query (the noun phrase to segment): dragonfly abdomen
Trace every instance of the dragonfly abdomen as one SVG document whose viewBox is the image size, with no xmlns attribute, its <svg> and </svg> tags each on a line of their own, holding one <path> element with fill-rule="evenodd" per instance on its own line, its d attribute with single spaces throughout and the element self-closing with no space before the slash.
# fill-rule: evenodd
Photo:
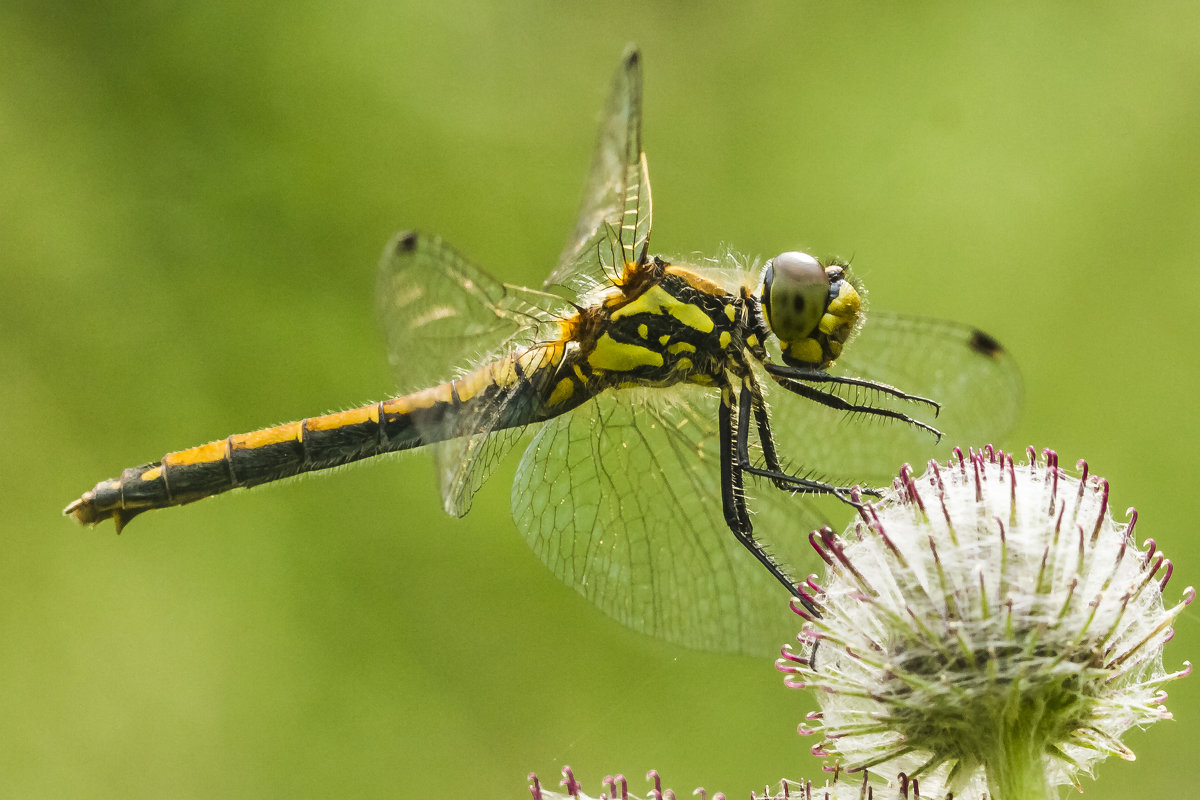
<svg viewBox="0 0 1200 800">
<path fill-rule="evenodd" d="M 233 489 L 254 486 L 311 471 L 334 467 L 385 452 L 383 442 L 392 443 L 383 434 L 391 425 L 380 426 L 381 410 L 394 400 L 242 434 L 238 434 L 204 445 L 168 454 L 160 461 L 124 470 L 118 478 L 101 482 L 65 509 L 82 523 L 95 523 L 112 517 L 119 531 L 135 515 L 151 509 L 185 504 Z M 416 447 L 422 442 L 410 433 L 411 424 L 399 424 L 394 450 Z M 410 423 L 406 417 L 397 422 Z"/>
<path fill-rule="evenodd" d="M 562 354 L 547 358 L 547 347 L 510 355 L 455 380 L 407 395 L 356 408 L 241 434 L 164 456 L 160 461 L 124 470 L 118 478 L 102 481 L 64 510 L 85 525 L 113 518 L 118 531 L 136 515 L 152 509 L 185 504 L 237 488 L 247 488 L 305 473 L 334 467 L 385 453 L 401 451 L 476 432 L 474 420 L 487 420 L 487 429 L 518 427 L 569 410 L 576 402 L 560 402 L 549 412 L 546 399 L 553 394 L 552 371 Z"/>
</svg>

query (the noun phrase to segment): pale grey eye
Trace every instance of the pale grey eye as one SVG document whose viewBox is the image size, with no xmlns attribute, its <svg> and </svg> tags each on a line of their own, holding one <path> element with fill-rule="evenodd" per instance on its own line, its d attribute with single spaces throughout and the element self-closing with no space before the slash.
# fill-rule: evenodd
<svg viewBox="0 0 1200 800">
<path fill-rule="evenodd" d="M 761 299 L 771 328 L 781 341 L 789 342 L 809 336 L 818 325 L 827 306 L 830 283 L 826 270 L 814 256 L 797 251 L 788 251 L 769 261 L 764 271 Z"/>
</svg>

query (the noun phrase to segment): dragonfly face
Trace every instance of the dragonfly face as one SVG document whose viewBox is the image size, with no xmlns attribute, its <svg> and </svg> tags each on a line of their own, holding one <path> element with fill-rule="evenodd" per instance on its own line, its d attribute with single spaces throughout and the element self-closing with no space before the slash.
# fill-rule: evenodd
<svg viewBox="0 0 1200 800">
<path fill-rule="evenodd" d="M 805 495 L 846 494 L 849 484 L 891 474 L 904 459 L 928 458 L 936 431 L 915 415 L 941 410 L 938 423 L 969 442 L 998 434 L 1015 418 L 1020 380 L 1011 361 L 993 338 L 964 325 L 867 312 L 844 266 L 797 252 L 779 254 L 760 271 L 732 255 L 696 263 L 675 263 L 649 253 L 652 207 L 646 158 L 641 147 L 641 57 L 631 50 L 617 71 L 575 232 L 540 290 L 499 282 L 432 236 L 404 232 L 389 243 L 380 262 L 379 307 L 403 394 L 371 405 L 242 434 L 177 452 L 99 483 L 65 509 L 84 524 L 113 518 L 118 530 L 137 514 L 389 452 L 418 448 L 432 450 L 445 511 L 460 517 L 507 451 L 531 431 L 512 485 L 512 516 L 528 543 L 553 572 L 608 614 L 634 629 L 691 647 L 750 652 L 772 652 L 795 633 L 785 604 L 812 560 L 806 537 L 825 520 Z M 918 389 L 938 402 L 894 388 Z"/>
<path fill-rule="evenodd" d="M 768 262 L 764 271 L 760 296 L 764 315 L 771 330 L 779 340 L 784 362 L 792 366 L 828 369 L 841 354 L 844 345 L 863 320 L 863 304 L 857 290 L 847 278 L 842 264 L 822 266 L 817 259 L 806 253 L 791 251 L 782 254 Z"/>
</svg>

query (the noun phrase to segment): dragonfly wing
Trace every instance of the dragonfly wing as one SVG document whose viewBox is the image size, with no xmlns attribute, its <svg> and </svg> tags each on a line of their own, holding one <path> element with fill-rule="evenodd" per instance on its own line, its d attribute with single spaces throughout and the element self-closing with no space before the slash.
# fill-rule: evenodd
<svg viewBox="0 0 1200 800">
<path fill-rule="evenodd" d="M 406 232 L 395 237 L 383 254 L 378 281 L 378 307 L 388 340 L 389 354 L 403 391 L 410 392 L 436 385 L 471 367 L 492 363 L 512 351 L 555 335 L 563 301 L 552 295 L 503 284 L 466 260 L 438 238 Z M 453 437 L 432 446 L 445 511 L 460 517 L 470 509 L 471 498 L 519 436 L 519 429 L 512 429 L 518 395 L 516 386 L 485 401 L 462 407 L 451 421 L 439 420 L 435 438 Z"/>
<path fill-rule="evenodd" d="M 386 334 L 389 357 L 403 392 L 411 392 L 441 383 L 468 368 L 486 363 L 514 349 L 557 334 L 554 329 L 566 303 L 559 297 L 502 283 L 460 255 L 438 237 L 408 232 L 396 235 L 382 254 L 377 285 L 378 312 Z"/>
<path fill-rule="evenodd" d="M 760 654 L 774 652 L 799 629 L 788 607 L 789 596 L 734 538 L 724 523 L 720 489 L 715 397 L 695 386 L 672 389 L 610 391 L 541 427 L 524 453 L 513 488 L 513 516 L 530 545 L 553 572 L 609 615 L 633 629 L 689 647 Z M 810 526 L 805 505 L 796 503 L 794 543 L 805 540 Z"/>
<path fill-rule="evenodd" d="M 941 444 L 927 432 L 899 422 L 859 414 L 834 411 L 772 386 L 773 426 L 780 452 L 796 473 L 819 467 L 819 476 L 841 483 L 877 484 L 889 481 L 903 462 L 919 466 L 932 457 L 947 457 L 951 447 L 983 446 L 1005 435 L 1016 422 L 1022 394 L 1020 374 L 1011 356 L 992 337 L 970 326 L 947 321 L 870 311 L 863 329 L 848 345 L 832 372 L 884 383 L 942 404 L 937 416 L 925 405 L 897 401 L 881 392 L 831 384 L 818 385 L 856 403 L 867 403 L 903 411 L 943 431 Z"/>
<path fill-rule="evenodd" d="M 598 139 L 576 226 L 561 256 L 557 267 L 546 280 L 546 285 L 567 285 L 582 293 L 598 283 L 610 283 L 620 276 L 624 263 L 637 263 L 646 256 L 652 219 L 652 205 L 648 172 L 641 141 L 642 86 L 639 51 L 631 48 L 627 52 L 615 77 L 598 135 Z"/>
<path fill-rule="evenodd" d="M 540 376 L 548 369 L 552 374 L 560 364 L 554 347 L 528 349 L 519 357 L 524 380 L 491 395 L 482 401 L 465 405 L 457 411 L 454 421 L 455 438 L 436 444 L 433 448 L 444 508 L 450 514 L 461 517 L 468 512 L 474 495 L 521 436 L 540 403 L 529 390 L 528 380 L 537 383 L 552 380 Z"/>
<path fill-rule="evenodd" d="M 488 434 L 477 434 L 440 442 L 432 446 L 444 511 L 454 516 L 463 517 L 469 511 L 475 494 L 520 437 L 523 429 L 507 429 Z"/>
</svg>

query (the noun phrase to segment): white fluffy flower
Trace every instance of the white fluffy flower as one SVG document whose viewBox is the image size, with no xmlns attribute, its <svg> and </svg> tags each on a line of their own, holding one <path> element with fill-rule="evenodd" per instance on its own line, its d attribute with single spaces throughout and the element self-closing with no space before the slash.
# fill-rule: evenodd
<svg viewBox="0 0 1200 800">
<path fill-rule="evenodd" d="M 750 800 L 922 800 L 930 796 L 921 793 L 917 782 L 902 778 L 898 780 L 895 792 L 885 795 L 868 786 L 870 777 L 865 771 L 862 776 L 832 775 L 821 786 L 809 781 L 780 781 L 778 790 L 766 785 L 762 794 L 750 792 Z M 646 777 L 652 786 L 645 795 L 630 792 L 627 779 L 621 774 L 604 777 L 599 795 L 587 794 L 569 767 L 562 767 L 561 792 L 544 788 L 536 775 L 529 775 L 529 787 L 533 800 L 674 800 L 680 796 L 670 789 L 665 789 L 657 771 L 651 770 Z M 698 787 L 689 794 L 704 800 L 726 800 L 726 794 L 718 792 L 714 794 Z"/>
<path fill-rule="evenodd" d="M 1167 675 L 1160 660 L 1174 618 L 1195 595 L 1189 586 L 1182 601 L 1166 609 L 1161 596 L 1173 567 L 1150 539 L 1140 549 L 1132 537 L 1137 514 L 1131 508 L 1127 524 L 1114 522 L 1108 510 L 1108 484 L 1079 463 L 1080 478 L 1064 473 L 1051 450 L 1040 463 L 1031 448 L 1029 464 L 1017 465 L 1009 455 L 988 448 L 914 478 L 906 468 L 881 500 L 863 506 L 859 517 L 840 537 L 827 528 L 813 535 L 813 544 L 829 564 L 823 585 L 809 583 L 820 617 L 794 606 L 805 622 L 799 653 L 786 648 L 779 665 L 791 686 L 815 689 L 822 709 L 801 732 L 823 735 L 813 750 L 845 769 L 920 776 L 923 797 L 988 797 L 1004 800 L 1052 797 L 1051 786 L 1072 782 L 1109 754 L 1134 759 L 1119 739 L 1129 728 L 1168 718 L 1161 684 L 1188 671 Z"/>
</svg>

